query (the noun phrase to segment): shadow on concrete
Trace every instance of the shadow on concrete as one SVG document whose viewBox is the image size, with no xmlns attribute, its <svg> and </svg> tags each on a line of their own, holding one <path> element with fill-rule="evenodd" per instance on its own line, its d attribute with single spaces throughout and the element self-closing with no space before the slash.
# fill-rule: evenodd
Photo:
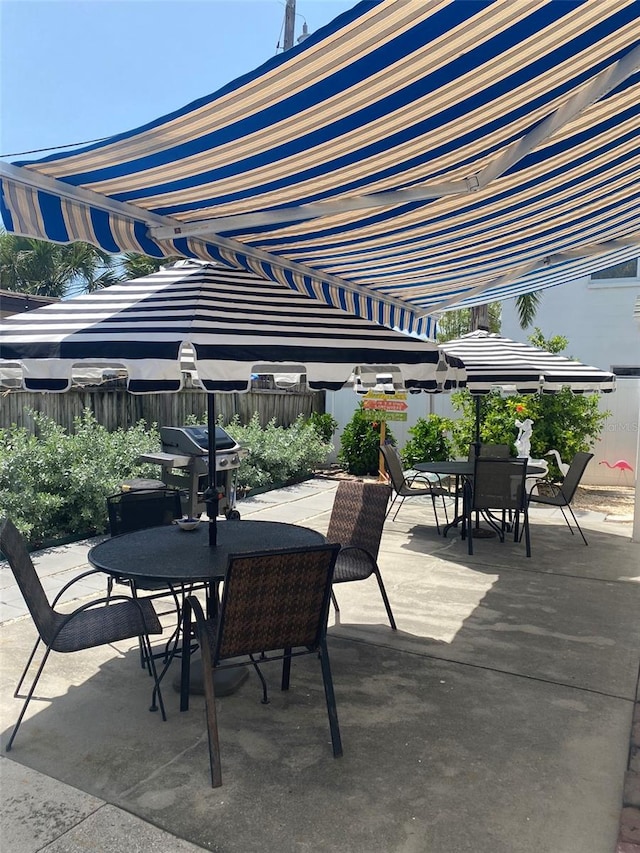
<svg viewBox="0 0 640 853">
<path fill-rule="evenodd" d="M 235 694 L 219 701 L 223 788 L 210 789 L 203 698 L 193 696 L 190 712 L 181 715 L 169 672 L 164 685 L 169 721 L 147 711 L 151 682 L 139 667 L 135 643 L 52 658 L 40 690 L 51 702 L 37 702 L 20 732 L 10 758 L 100 798 L 200 846 L 225 853 L 328 851 L 367 853 L 609 853 L 616 841 L 640 648 L 640 586 L 630 582 L 638 562 L 623 538 L 589 530 L 589 549 L 560 527 L 536 525 L 530 562 L 520 545 L 479 540 L 472 558 L 458 537 L 445 540 L 411 519 L 386 528 L 380 562 L 399 631 L 382 624 L 384 609 L 374 579 L 338 587 L 343 623 L 330 627 L 329 642 L 345 756 L 333 759 L 318 661 L 309 657 L 294 661 L 290 692 L 279 691 L 279 666 L 264 667 L 271 689 L 271 704 L 261 705 L 259 683 L 253 677 Z M 34 635 L 28 618 L 2 627 L 1 712 L 4 743 L 20 707 L 9 697 Z"/>
</svg>

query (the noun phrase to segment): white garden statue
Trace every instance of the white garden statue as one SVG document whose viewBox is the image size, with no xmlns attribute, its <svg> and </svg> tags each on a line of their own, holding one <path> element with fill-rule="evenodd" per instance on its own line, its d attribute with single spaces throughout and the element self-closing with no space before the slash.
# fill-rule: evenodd
<svg viewBox="0 0 640 853">
<path fill-rule="evenodd" d="M 537 483 L 541 480 L 546 478 L 550 464 L 544 459 L 530 459 L 532 430 L 534 423 L 529 417 L 521 421 L 516 419 L 515 424 L 519 431 L 515 443 L 518 457 L 529 459 L 527 464 L 541 469 L 538 474 L 532 474 L 526 477 L 526 485 L 527 493 Z"/>
<path fill-rule="evenodd" d="M 558 451 L 556 449 L 552 449 L 545 454 L 546 456 L 553 455 L 555 456 L 557 465 L 563 477 L 565 477 L 569 469 L 570 465 L 567 463 L 563 462 Z"/>
<path fill-rule="evenodd" d="M 531 441 L 533 422 L 529 417 L 521 421 L 516 418 L 515 423 L 519 430 L 515 443 L 518 457 L 523 458 L 529 458 L 531 447 Z"/>
</svg>

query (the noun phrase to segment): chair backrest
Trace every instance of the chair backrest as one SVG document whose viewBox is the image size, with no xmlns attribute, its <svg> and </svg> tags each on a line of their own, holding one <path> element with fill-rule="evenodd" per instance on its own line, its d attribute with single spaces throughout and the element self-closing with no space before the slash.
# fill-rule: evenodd
<svg viewBox="0 0 640 853">
<path fill-rule="evenodd" d="M 289 648 L 306 647 L 311 651 L 318 648 L 325 635 L 334 566 L 340 547 L 334 543 L 308 548 L 298 548 L 231 556 L 225 580 L 212 664 L 232 657 Z"/>
<path fill-rule="evenodd" d="M 327 535 L 328 542 L 338 543 L 342 546 L 352 546 L 363 549 L 376 559 L 379 551 L 380 542 L 389 499 L 392 491 L 388 485 L 371 482 L 367 483 L 356 481 L 343 481 L 338 484 L 331 515 Z"/>
<path fill-rule="evenodd" d="M 2 519 L 0 523 L 0 549 L 7 559 L 39 634 L 46 643 L 51 637 L 55 627 L 56 615 L 51 607 L 31 559 L 24 540 L 21 534 L 9 519 Z"/>
<path fill-rule="evenodd" d="M 162 489 L 152 490 L 123 492 L 107 497 L 107 503 L 110 531 L 112 536 L 156 526 L 171 524 L 174 519 L 182 516 L 180 497 L 178 490 Z"/>
<path fill-rule="evenodd" d="M 392 444 L 383 444 L 380 447 L 385 463 L 385 465 L 389 474 L 394 490 L 399 491 L 405 485 L 405 478 L 401 460 L 397 450 Z"/>
<path fill-rule="evenodd" d="M 510 458 L 511 456 L 509 444 L 490 444 L 486 443 L 479 445 L 479 456 L 493 458 Z M 472 444 L 469 448 L 468 457 L 468 461 L 471 462 L 476 458 L 476 445 Z"/>
<path fill-rule="evenodd" d="M 569 469 L 560 486 L 560 489 L 567 503 L 570 503 L 573 498 L 587 466 L 594 454 L 585 452 L 577 452 L 571 461 Z"/>
<path fill-rule="evenodd" d="M 524 508 L 526 499 L 526 490 L 525 485 L 527 462 L 523 459 L 505 459 L 485 457 L 479 457 L 475 459 L 474 468 L 472 508 L 480 510 L 493 509 L 509 509 L 516 510 Z"/>
</svg>

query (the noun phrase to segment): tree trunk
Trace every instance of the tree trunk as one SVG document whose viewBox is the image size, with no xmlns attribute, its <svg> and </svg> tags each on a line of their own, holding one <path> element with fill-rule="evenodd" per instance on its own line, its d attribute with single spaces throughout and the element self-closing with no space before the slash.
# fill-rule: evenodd
<svg viewBox="0 0 640 853">
<path fill-rule="evenodd" d="M 489 331 L 489 318 L 488 303 L 471 308 L 470 327 L 471 331 L 482 330 Z"/>
</svg>

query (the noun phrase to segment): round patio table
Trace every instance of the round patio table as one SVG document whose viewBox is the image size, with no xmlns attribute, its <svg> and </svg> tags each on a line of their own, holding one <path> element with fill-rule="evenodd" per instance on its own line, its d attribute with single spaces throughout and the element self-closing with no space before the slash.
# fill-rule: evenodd
<svg viewBox="0 0 640 853">
<path fill-rule="evenodd" d="M 465 519 L 458 512 L 458 497 L 461 478 L 472 478 L 474 473 L 474 460 L 452 460 L 450 461 L 442 461 L 415 463 L 412 467 L 419 472 L 436 474 L 440 476 L 452 476 L 456 478 L 455 493 L 455 518 L 443 528 L 443 537 L 447 535 L 449 529 L 456 526 Z M 533 475 L 544 474 L 544 470 L 541 466 L 527 465 L 527 475 Z M 482 529 L 481 537 L 492 537 L 496 535 L 494 531 Z"/>
<path fill-rule="evenodd" d="M 194 530 L 186 531 L 175 525 L 149 528 L 109 538 L 89 550 L 88 561 L 95 567 L 109 574 L 140 581 L 164 581 L 168 584 L 188 584 L 198 582 L 216 582 L 224 580 L 230 555 L 323 544 L 326 540 L 323 535 L 306 527 L 278 522 L 244 520 L 218 521 L 216 547 L 210 547 L 208 541 L 208 522 L 201 522 Z"/>
<path fill-rule="evenodd" d="M 88 560 L 94 567 L 112 575 L 138 581 L 160 581 L 172 585 L 189 585 L 195 583 L 205 583 L 209 586 L 208 597 L 215 604 L 217 598 L 210 590 L 225 578 L 230 555 L 321 545 L 327 541 L 322 534 L 309 528 L 280 522 L 241 520 L 218 521 L 216 548 L 209 547 L 208 522 L 202 522 L 194 530 L 186 531 L 174 524 L 144 529 L 109 538 L 95 546 L 88 552 Z M 246 667 L 236 667 L 216 672 L 216 695 L 221 696 L 234 692 L 249 675 Z M 193 661 L 189 692 L 202 693 L 202 673 L 198 669 L 199 661 Z M 180 679 L 178 675 L 173 688 L 181 690 Z M 160 677 L 166 673 L 170 660 Z"/>
</svg>

